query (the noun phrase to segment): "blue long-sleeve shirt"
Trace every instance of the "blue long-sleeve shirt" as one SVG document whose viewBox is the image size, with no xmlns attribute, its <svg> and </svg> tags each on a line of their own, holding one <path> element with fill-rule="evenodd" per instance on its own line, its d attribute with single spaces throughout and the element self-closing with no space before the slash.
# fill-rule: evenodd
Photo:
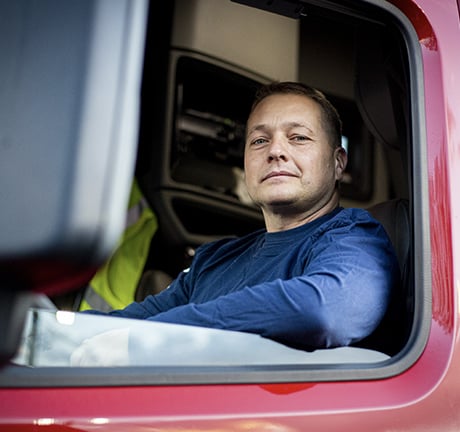
<svg viewBox="0 0 460 432">
<path fill-rule="evenodd" d="M 364 210 L 338 208 L 329 214 L 302 226 L 285 231 L 268 233 L 264 229 L 239 238 L 219 240 L 199 247 L 190 268 L 182 273 L 167 289 L 154 296 L 148 296 L 142 303 L 133 303 L 122 310 L 112 311 L 110 315 L 255 333 L 297 348 L 309 349 L 349 345 L 369 335 L 379 324 L 388 306 L 392 288 L 399 278 L 399 267 L 391 244 L 382 226 Z"/>
</svg>

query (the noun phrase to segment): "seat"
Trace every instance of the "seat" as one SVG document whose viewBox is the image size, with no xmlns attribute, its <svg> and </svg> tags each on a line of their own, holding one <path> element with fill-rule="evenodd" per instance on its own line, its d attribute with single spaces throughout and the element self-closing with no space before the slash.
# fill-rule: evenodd
<svg viewBox="0 0 460 432">
<path fill-rule="evenodd" d="M 406 343 L 410 333 L 413 313 L 413 290 L 411 278 L 411 230 L 409 204 L 408 200 L 399 198 L 379 203 L 367 209 L 371 215 L 382 224 L 388 235 L 396 252 L 401 272 L 400 284 L 395 289 L 387 312 L 379 326 L 370 336 L 359 342 L 356 346 L 380 351 L 392 356 L 399 352 Z"/>
<path fill-rule="evenodd" d="M 354 94 L 357 106 L 367 128 L 393 161 L 391 167 L 401 164 L 400 168 L 391 170 L 390 180 L 392 189 L 408 195 L 410 190 L 411 126 L 408 71 L 405 59 L 405 48 L 399 39 L 390 37 L 380 29 L 370 32 L 366 30 L 366 35 L 358 35 L 360 43 L 356 45 L 355 56 Z M 377 330 L 372 335 L 361 342 L 362 347 L 370 347 L 394 356 L 406 343 L 411 331 L 414 306 L 414 290 L 412 274 L 411 227 L 410 207 L 407 199 L 398 198 L 377 204 L 368 209 L 372 216 L 382 223 L 394 247 L 401 270 L 400 286 L 396 289 L 386 315 Z"/>
<path fill-rule="evenodd" d="M 368 208 L 371 215 L 381 223 L 385 229 L 391 241 L 397 256 L 401 271 L 402 280 L 407 280 L 408 276 L 409 266 L 410 236 L 411 231 L 409 213 L 409 204 L 407 199 L 398 198 L 380 203 Z"/>
</svg>

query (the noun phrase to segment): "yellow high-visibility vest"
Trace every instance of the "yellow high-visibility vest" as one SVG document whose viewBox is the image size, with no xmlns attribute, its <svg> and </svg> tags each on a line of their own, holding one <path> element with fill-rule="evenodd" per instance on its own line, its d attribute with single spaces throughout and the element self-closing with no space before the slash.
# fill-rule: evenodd
<svg viewBox="0 0 460 432">
<path fill-rule="evenodd" d="M 134 301 L 136 290 L 144 268 L 148 255 L 151 241 L 158 227 L 157 219 L 140 190 L 136 180 L 134 181 L 131 189 L 125 229 L 117 247 L 113 254 L 99 270 L 91 280 L 85 292 L 79 308 L 80 311 L 91 309 L 107 312 L 114 309 L 121 309 Z"/>
</svg>

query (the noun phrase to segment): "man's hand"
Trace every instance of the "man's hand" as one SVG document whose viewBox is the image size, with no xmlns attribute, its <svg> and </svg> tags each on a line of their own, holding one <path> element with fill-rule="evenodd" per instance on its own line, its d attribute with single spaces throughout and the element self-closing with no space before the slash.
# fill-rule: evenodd
<svg viewBox="0 0 460 432">
<path fill-rule="evenodd" d="M 105 332 L 85 340 L 72 354 L 70 360 L 71 366 L 126 366 L 130 364 L 128 347 L 129 337 L 129 328 L 123 328 Z"/>
</svg>

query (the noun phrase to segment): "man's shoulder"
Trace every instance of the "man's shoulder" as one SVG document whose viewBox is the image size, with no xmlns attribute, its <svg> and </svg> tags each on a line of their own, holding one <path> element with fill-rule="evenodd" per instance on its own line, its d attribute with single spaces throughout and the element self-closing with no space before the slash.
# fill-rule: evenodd
<svg viewBox="0 0 460 432">
<path fill-rule="evenodd" d="M 367 210 L 360 208 L 355 208 L 349 207 L 351 208 L 340 208 L 340 209 L 331 220 L 333 222 L 339 222 L 345 224 L 368 223 L 379 225 L 380 224 Z"/>
<path fill-rule="evenodd" d="M 318 227 L 318 232 L 333 231 L 337 230 L 346 233 L 352 231 L 366 235 L 382 235 L 381 230 L 382 226 L 380 222 L 373 217 L 367 210 L 360 208 L 341 208 L 335 212 L 333 216 L 328 219 Z"/>
</svg>

